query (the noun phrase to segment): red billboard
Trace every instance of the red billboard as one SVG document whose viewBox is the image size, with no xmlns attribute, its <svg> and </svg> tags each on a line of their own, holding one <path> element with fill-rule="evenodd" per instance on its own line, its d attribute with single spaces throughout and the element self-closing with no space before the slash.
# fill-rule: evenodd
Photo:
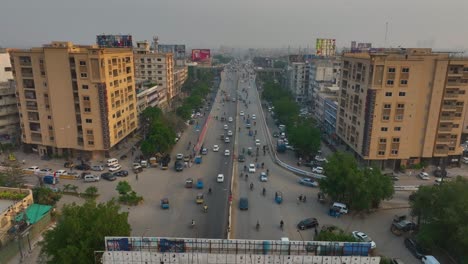
<svg viewBox="0 0 468 264">
<path fill-rule="evenodd" d="M 195 62 L 209 62 L 211 57 L 210 54 L 210 50 L 208 49 L 192 49 L 192 61 Z"/>
</svg>

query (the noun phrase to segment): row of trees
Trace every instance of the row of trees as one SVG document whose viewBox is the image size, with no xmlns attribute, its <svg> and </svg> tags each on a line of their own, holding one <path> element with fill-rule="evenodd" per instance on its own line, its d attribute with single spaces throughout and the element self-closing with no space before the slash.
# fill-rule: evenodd
<svg viewBox="0 0 468 264">
<path fill-rule="evenodd" d="M 202 107 L 204 99 L 210 91 L 210 86 L 212 82 L 213 78 L 213 74 L 208 71 L 204 72 L 199 70 L 197 78 L 191 77 L 189 78 L 184 86 L 184 90 L 191 95 L 185 98 L 182 105 L 176 109 L 176 114 L 183 119 L 186 120 L 190 119 L 191 114 L 193 110 Z"/>
<path fill-rule="evenodd" d="M 141 117 L 144 123 L 143 125 L 146 126 L 146 133 L 145 138 L 142 142 L 140 148 L 144 156 L 149 156 L 155 153 L 162 153 L 166 152 L 171 149 L 175 142 L 176 135 L 173 122 L 169 122 L 169 118 L 167 118 L 159 108 L 155 107 L 148 107 L 142 112 Z"/>
<path fill-rule="evenodd" d="M 275 117 L 279 123 L 286 125 L 289 141 L 295 148 L 296 153 L 301 156 L 309 156 L 315 153 L 319 150 L 321 141 L 320 136 L 320 131 L 315 127 L 315 123 L 310 119 L 299 117 L 299 107 L 290 92 L 284 88 L 271 78 L 265 79 L 264 80 L 262 96 L 274 106 Z"/>
</svg>

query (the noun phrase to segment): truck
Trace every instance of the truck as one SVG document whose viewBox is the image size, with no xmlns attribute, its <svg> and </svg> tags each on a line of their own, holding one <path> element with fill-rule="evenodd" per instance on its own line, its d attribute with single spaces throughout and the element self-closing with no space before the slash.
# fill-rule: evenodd
<svg viewBox="0 0 468 264">
<path fill-rule="evenodd" d="M 284 153 L 286 150 L 286 142 L 285 144 L 284 140 L 279 139 L 277 142 L 277 152 L 282 153 Z"/>
</svg>

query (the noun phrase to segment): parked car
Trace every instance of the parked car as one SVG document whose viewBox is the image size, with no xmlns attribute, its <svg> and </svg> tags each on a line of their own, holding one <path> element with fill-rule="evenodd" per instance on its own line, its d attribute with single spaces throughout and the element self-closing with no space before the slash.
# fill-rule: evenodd
<svg viewBox="0 0 468 264">
<path fill-rule="evenodd" d="M 68 172 L 65 170 L 62 169 L 55 171 L 55 173 L 56 176 L 64 175 L 68 175 Z"/>
<path fill-rule="evenodd" d="M 84 182 L 96 182 L 100 180 L 100 177 L 95 175 L 89 174 L 85 175 L 83 177 Z"/>
<path fill-rule="evenodd" d="M 245 197 L 241 197 L 243 198 L 240 198 L 239 203 L 239 209 L 242 210 L 248 210 L 249 205 L 248 200 L 249 199 Z"/>
<path fill-rule="evenodd" d="M 105 172 L 107 173 L 103 173 L 99 176 L 102 178 L 109 181 L 115 181 L 117 179 L 115 175 L 109 172 Z"/>
<path fill-rule="evenodd" d="M 37 172 L 44 175 L 45 174 L 50 174 L 52 173 L 52 169 L 48 168 L 42 168 L 44 169 L 39 169 Z"/>
<path fill-rule="evenodd" d="M 113 175 L 115 175 L 117 177 L 124 177 L 128 176 L 128 171 L 124 170 L 119 170 L 121 171 L 114 172 Z"/>
<path fill-rule="evenodd" d="M 182 161 L 180 160 L 176 160 L 174 164 L 174 166 L 175 170 L 179 172 L 182 171 L 183 171 L 184 167 L 184 165 Z"/>
<path fill-rule="evenodd" d="M 111 165 L 113 166 L 109 167 L 109 171 L 112 172 L 113 172 L 117 171 L 121 169 L 121 165 L 119 164 L 114 164 L 116 165 Z"/>
<path fill-rule="evenodd" d="M 421 258 L 422 263 L 425 264 L 440 264 L 440 263 L 434 256 L 430 255 L 426 255 Z"/>
<path fill-rule="evenodd" d="M 318 187 L 318 182 L 310 178 L 301 178 L 298 182 L 303 185 L 311 187 Z"/>
<path fill-rule="evenodd" d="M 418 175 L 419 178 L 423 180 L 429 180 L 430 178 L 428 173 L 424 172 L 420 172 Z"/>
<path fill-rule="evenodd" d="M 308 218 L 301 221 L 297 224 L 297 228 L 301 230 L 309 229 L 310 228 L 314 228 L 318 226 L 319 224 L 317 219 L 315 218 Z"/>
<path fill-rule="evenodd" d="M 93 165 L 91 168 L 91 170 L 96 171 L 102 171 L 104 170 L 104 166 L 100 165 Z"/>
<path fill-rule="evenodd" d="M 358 241 L 365 242 L 369 242 L 371 245 L 371 249 L 375 249 L 376 248 L 376 244 L 372 239 L 372 238 L 368 236 L 368 235 L 363 232 L 357 231 L 353 231 L 352 234 Z"/>
<path fill-rule="evenodd" d="M 411 238 L 405 238 L 404 243 L 406 247 L 416 258 L 421 259 L 427 252 L 427 250 L 423 249 L 417 242 L 415 239 Z"/>
<path fill-rule="evenodd" d="M 176 160 L 183 160 L 184 156 L 183 154 L 179 153 L 176 155 Z"/>
<path fill-rule="evenodd" d="M 32 166 L 30 167 L 29 167 L 25 170 L 27 171 L 36 172 L 40 170 L 38 166 Z"/>
<path fill-rule="evenodd" d="M 312 171 L 313 173 L 322 174 L 324 173 L 324 169 L 321 167 L 316 167 L 312 168 Z"/>
<path fill-rule="evenodd" d="M 411 221 L 407 220 L 402 220 L 398 222 L 393 222 L 391 228 L 391 232 L 396 235 L 399 236 L 406 232 L 410 232 L 416 230 L 417 230 L 417 224 Z"/>
<path fill-rule="evenodd" d="M 76 165 L 74 168 L 78 170 L 89 170 L 91 169 L 90 165 L 86 164 L 78 164 L 80 165 Z"/>
</svg>

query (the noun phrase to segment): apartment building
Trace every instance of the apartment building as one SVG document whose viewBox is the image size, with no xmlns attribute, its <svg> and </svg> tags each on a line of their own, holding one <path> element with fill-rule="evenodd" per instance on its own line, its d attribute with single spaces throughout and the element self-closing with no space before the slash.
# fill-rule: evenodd
<svg viewBox="0 0 468 264">
<path fill-rule="evenodd" d="M 19 116 L 17 106 L 15 90 L 16 88 L 13 78 L 12 70 L 10 60 L 10 56 L 6 49 L 0 49 L 0 143 L 18 143 L 19 137 Z"/>
<path fill-rule="evenodd" d="M 305 103 L 310 100 L 309 95 L 308 86 L 309 88 L 309 82 L 310 64 L 307 62 L 290 62 L 287 71 L 287 78 L 288 86 L 292 93 L 296 101 L 300 103 Z"/>
<path fill-rule="evenodd" d="M 134 47 L 135 63 L 135 74 L 137 81 L 149 81 L 166 91 L 168 104 L 170 104 L 171 99 L 177 95 L 174 86 L 174 61 L 172 53 L 158 53 L 151 49 L 149 41 L 138 41 L 135 49 Z"/>
<path fill-rule="evenodd" d="M 21 137 L 23 143 L 33 151 L 37 151 L 41 156 L 54 154 L 63 155 L 78 155 L 83 158 L 101 158 L 109 155 L 109 150 L 133 132 L 137 127 L 138 121 L 137 117 L 133 54 L 131 48 L 100 48 L 96 45 L 88 46 L 76 45 L 71 42 L 53 42 L 42 47 L 25 50 L 14 50 L 10 52 L 13 72 L 17 85 L 18 108 L 20 113 Z"/>
<path fill-rule="evenodd" d="M 167 106 L 167 95 L 165 91 L 160 87 L 156 85 L 153 86 L 151 83 L 146 82 L 144 83 L 137 84 L 137 103 L 138 107 L 137 108 L 138 114 L 140 114 L 148 107 L 157 107 L 162 109 L 165 106 Z"/>
<path fill-rule="evenodd" d="M 179 67 L 175 67 L 174 70 L 174 86 L 175 96 L 179 95 L 181 93 L 182 89 L 183 86 L 188 77 L 188 67 L 186 66 L 183 66 Z"/>
<path fill-rule="evenodd" d="M 340 87 L 337 127 L 337 134 L 361 159 L 369 161 L 379 161 L 381 166 L 398 168 L 399 166 L 417 163 L 423 159 L 438 164 L 442 162 L 451 163 L 458 163 L 462 150 L 460 142 L 466 111 L 468 83 L 468 59 L 455 57 L 448 53 L 436 53 L 429 49 L 388 49 L 370 53 L 345 53 L 342 59 L 342 75 Z"/>
</svg>

